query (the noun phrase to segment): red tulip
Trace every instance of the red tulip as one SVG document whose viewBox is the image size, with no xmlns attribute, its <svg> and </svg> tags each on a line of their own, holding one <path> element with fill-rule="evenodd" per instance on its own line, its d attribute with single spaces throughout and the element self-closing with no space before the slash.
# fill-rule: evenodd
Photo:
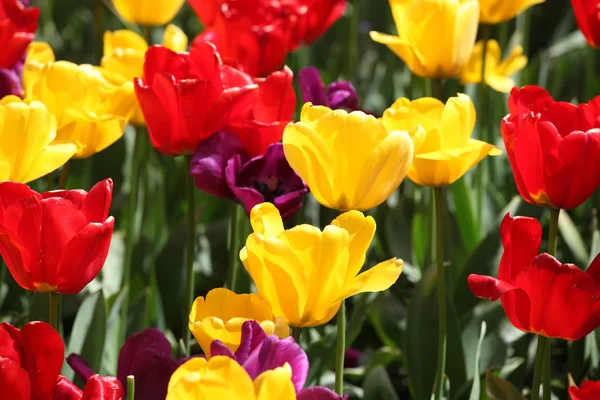
<svg viewBox="0 0 600 400">
<path fill-rule="evenodd" d="M 122 385 L 117 378 L 111 377 L 105 377 L 95 374 L 87 382 L 83 391 L 74 384 L 61 376 L 56 383 L 54 395 L 50 400 L 119 400 L 123 398 L 124 394 L 124 390 Z"/>
<path fill-rule="evenodd" d="M 574 385 L 569 387 L 569 393 L 571 400 L 596 400 L 600 399 L 600 381 L 594 381 L 586 380 L 582 382 L 580 387 L 574 386 Z"/>
<path fill-rule="evenodd" d="M 111 205 L 113 184 L 111 179 L 107 179 L 95 185 L 88 194 L 82 190 L 55 191 L 39 194 L 23 184 L 6 181 L 0 183 L 0 252 L 16 282 L 22 287 L 28 290 L 42 292 L 56 292 L 64 294 L 74 294 L 80 292 L 100 271 L 106 259 L 110 245 L 115 218 L 107 216 Z"/>
<path fill-rule="evenodd" d="M 473 275 L 468 276 L 468 284 L 472 292 L 478 297 L 495 301 L 499 298 L 510 322 L 518 329 L 548 337 L 577 340 L 585 336 L 600 325 L 600 256 L 596 258 L 585 272 L 571 264 L 562 264 L 553 257 L 547 254 L 537 255 L 541 240 L 541 226 L 536 219 L 525 217 L 512 218 L 508 215 L 504 218 L 501 228 L 501 234 L 504 251 L 499 268 L 498 279 L 487 276 Z"/>
<path fill-rule="evenodd" d="M 578 26 L 591 46 L 596 47 L 600 47 L 600 12 L 599 14 L 600 1 L 596 0 L 571 0 L 571 2 L 575 15 Z"/>
<path fill-rule="evenodd" d="M 146 120 L 151 140 L 156 149 L 166 155 L 191 154 L 196 150 L 200 142 L 218 131 L 227 130 L 236 134 L 252 156 L 262 155 L 271 143 L 280 141 L 284 127 L 291 119 L 295 110 L 295 93 L 292 85 L 293 75 L 289 67 L 271 74 L 266 79 L 254 80 L 248 75 L 222 63 L 220 57 L 213 44 L 204 42 L 193 47 L 190 53 L 177 53 L 160 46 L 154 46 L 147 51 L 143 77 L 135 80 L 136 93 Z"/>
<path fill-rule="evenodd" d="M 265 76 L 280 68 L 288 54 L 304 44 L 310 44 L 324 34 L 343 14 L 347 0 L 260 0 L 252 2 L 237 0 L 189 0 L 207 30 L 196 38 L 195 44 L 204 41 L 214 42 L 226 63 L 237 67 L 252 76 Z"/>
<path fill-rule="evenodd" d="M 40 14 L 40 10 L 36 7 L 26 8 L 20 0 L 0 0 L 0 47 L 3 49 L 0 52 L 0 68 L 10 68 L 22 57 L 28 46 L 34 38 Z"/>
<path fill-rule="evenodd" d="M 502 120 L 501 131 L 517 187 L 522 197 L 529 203 L 542 206 L 568 209 L 577 207 L 589 198 L 600 185 L 600 116 L 600 96 L 587 103 L 576 106 L 570 103 L 554 101 L 547 91 L 537 86 L 527 86 L 521 89 L 514 88 L 509 98 L 509 114 Z"/>
</svg>

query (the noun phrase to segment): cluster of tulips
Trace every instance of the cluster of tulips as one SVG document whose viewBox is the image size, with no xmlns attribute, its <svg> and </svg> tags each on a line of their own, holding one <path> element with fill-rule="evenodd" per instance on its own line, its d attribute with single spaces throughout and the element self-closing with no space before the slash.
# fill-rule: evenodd
<svg viewBox="0 0 600 400">
<path fill-rule="evenodd" d="M 57 61 L 50 45 L 33 41 L 40 12 L 25 0 L 0 0 L 0 223 L 0 253 L 15 282 L 27 291 L 50 293 L 49 324 L 32 320 L 19 329 L 7 323 L 0 324 L 0 399 L 259 399 L 344 399 L 345 300 L 359 293 L 385 291 L 395 284 L 403 270 L 403 260 L 392 258 L 362 271 L 376 231 L 375 219 L 362 213 L 385 203 L 405 179 L 434 191 L 437 239 L 438 357 L 433 397 L 442 399 L 446 364 L 446 282 L 443 239 L 443 192 L 486 157 L 502 155 L 500 147 L 471 137 L 476 123 L 476 108 L 466 93 L 444 98 L 441 79 L 456 79 L 507 93 L 509 113 L 501 122 L 502 137 L 518 191 L 526 202 L 551 209 L 547 252 L 540 254 L 542 227 L 534 218 L 505 215 L 501 228 L 503 251 L 497 277 L 470 275 L 468 287 L 478 298 L 499 300 L 514 328 L 539 336 L 531 397 L 550 396 L 549 380 L 550 338 L 578 341 L 600 325 L 600 258 L 584 270 L 555 259 L 559 211 L 578 207 L 595 193 L 600 184 L 600 97 L 579 105 L 555 101 L 545 89 L 535 86 L 516 88 L 510 76 L 528 63 L 519 45 L 502 61 L 499 43 L 489 37 L 475 44 L 478 28 L 506 21 L 543 0 L 389 0 L 398 35 L 370 32 L 371 38 L 394 52 L 415 75 L 431 80 L 434 97 L 397 99 L 380 117 L 363 108 L 352 83 L 339 80 L 325 87 L 318 70 L 310 67 L 297 71 L 304 104 L 295 122 L 296 100 L 293 71 L 284 64 L 288 54 L 315 41 L 344 14 L 347 0 L 188 0 L 205 28 L 188 46 L 188 37 L 175 25 L 166 26 L 161 46 L 127 29 L 104 34 L 104 55 L 98 66 Z M 72 159 L 90 158 L 122 138 L 127 124 L 136 127 L 133 152 L 138 152 L 147 136 L 161 155 L 186 158 L 189 208 L 185 303 L 181 305 L 184 332 L 177 358 L 172 357 L 170 343 L 160 330 L 149 328 L 126 339 L 127 326 L 119 326 L 122 346 L 116 378 L 99 376 L 78 354 L 69 355 L 67 362 L 86 385 L 83 390 L 61 375 L 66 351 L 59 332 L 58 296 L 80 293 L 100 272 L 108 256 L 115 220 L 110 214 L 113 184 L 109 177 L 87 191 L 66 189 Z M 194 300 L 195 229 L 194 188 L 243 206 L 254 231 L 243 241 L 233 230 L 228 288 L 217 288 Z M 305 387 L 310 365 L 299 341 L 303 328 L 321 326 L 336 318 L 338 333 L 335 388 Z M 147 28 L 171 22 L 185 0 L 112 0 L 116 11 L 126 20 Z M 309 191 L 320 204 L 341 214 L 322 229 L 305 223 L 286 229 L 284 222 L 293 220 Z M 592 46 L 600 41 L 599 1 L 572 0 L 578 24 Z M 569 389 L 573 400 L 600 398 L 600 384 L 589 381 Z M 127 222 L 123 283 L 130 283 L 133 218 Z M 240 263 L 256 286 L 257 294 L 236 294 Z M 136 209 L 140 164 L 130 165 L 130 209 Z M 47 176 L 49 191 L 38 193 L 26 184 Z M 192 334 L 202 349 L 202 355 L 191 354 Z M 232 224 L 245 217 L 233 206 Z M 127 317 L 127 295 L 122 309 Z"/>
</svg>

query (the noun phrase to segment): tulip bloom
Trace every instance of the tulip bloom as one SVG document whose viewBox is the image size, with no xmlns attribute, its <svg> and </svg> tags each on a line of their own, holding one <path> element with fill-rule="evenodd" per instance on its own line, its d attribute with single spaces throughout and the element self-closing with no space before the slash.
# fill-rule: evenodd
<svg viewBox="0 0 600 400">
<path fill-rule="evenodd" d="M 113 187 L 112 180 L 108 179 L 97 184 L 87 193 L 82 190 L 71 190 L 53 191 L 40 194 L 32 190 L 28 186 L 10 181 L 0 182 L 0 252 L 15 281 L 24 289 L 40 292 L 56 292 L 64 294 L 75 294 L 81 291 L 100 271 L 106 259 L 111 241 L 114 223 L 114 217 L 108 217 Z"/>
<path fill-rule="evenodd" d="M 15 182 L 26 183 L 39 178 L 57 169 L 64 164 L 75 154 L 77 147 L 72 144 L 53 144 L 56 137 L 56 122 L 54 117 L 42 103 L 35 101 L 30 104 L 18 101 L 4 104 L 0 101 L 0 181 L 10 180 Z"/>
<path fill-rule="evenodd" d="M 485 80 L 487 85 L 498 92 L 509 93 L 515 85 L 515 83 L 511 76 L 525 67 L 528 61 L 527 57 L 523 55 L 523 48 L 519 46 L 514 47 L 508 57 L 501 61 L 501 48 L 496 40 L 491 39 L 487 41 L 487 45 L 485 71 Z M 479 40 L 476 44 L 468 64 L 465 67 L 461 74 L 461 83 L 481 83 L 483 51 L 484 42 Z"/>
<path fill-rule="evenodd" d="M 423 98 L 412 101 L 405 98 L 400 98 L 388 109 L 384 112 L 383 121 L 388 130 L 403 130 L 408 132 L 414 141 L 415 155 L 413 163 L 408 172 L 408 177 L 417 184 L 424 186 L 440 187 L 452 184 L 487 155 L 497 155 L 502 153 L 494 146 L 484 142 L 470 138 L 472 132 L 475 125 L 475 108 L 469 97 L 463 94 L 457 96 L 450 98 L 446 104 L 434 98 Z"/>
<path fill-rule="evenodd" d="M 310 225 L 301 225 L 285 231 L 278 210 L 269 202 L 254 207 L 250 217 L 254 233 L 249 236 L 244 247 L 240 252 L 240 257 L 260 293 L 271 302 L 274 314 L 283 316 L 288 324 L 297 327 L 319 326 L 330 321 L 337 312 L 343 300 L 358 293 L 384 291 L 396 282 L 403 269 L 403 261 L 392 258 L 360 274 L 366 254 L 375 233 L 376 225 L 373 217 L 366 217 L 358 211 L 352 211 L 342 214 L 322 231 Z"/>
<path fill-rule="evenodd" d="M 307 103 L 302 109 L 300 122 L 288 125 L 285 130 L 283 137 L 284 152 L 289 164 L 307 184 L 319 203 L 327 207 L 342 210 L 367 210 L 375 207 L 385 201 L 400 184 L 406 175 L 413 158 L 413 144 L 406 132 L 396 131 L 388 132 L 383 124 L 375 118 L 360 111 L 349 113 L 343 110 L 332 110 L 328 108 Z"/>
<path fill-rule="evenodd" d="M 122 79 L 121 82 L 133 82 L 134 79 L 143 75 L 143 69 L 145 54 L 148 49 L 148 43 L 140 36 L 134 32 L 129 30 L 121 30 L 112 32 L 108 31 L 104 35 L 104 52 L 100 67 Z M 182 52 L 186 51 L 188 43 L 188 38 L 182 30 L 174 25 L 171 24 L 166 27 L 163 37 L 163 46 L 177 52 Z M 142 112 L 135 98 L 136 107 L 131 118 L 134 124 L 141 125 L 145 123 Z M 130 95 L 135 96 L 133 92 Z"/>
<path fill-rule="evenodd" d="M 554 101 L 547 91 L 537 86 L 527 86 L 521 89 L 513 88 L 508 103 L 510 113 L 502 120 L 501 131 L 517 187 L 521 196 L 529 203 L 542 206 L 567 209 L 576 208 L 588 199 L 600 186 L 600 146 L 600 96 L 587 103 L 582 103 L 577 106 L 569 103 Z"/>
<path fill-rule="evenodd" d="M 569 387 L 569 393 L 571 400 L 596 400 L 600 398 L 600 381 L 586 380 L 582 382 L 580 387 L 575 386 L 574 384 Z"/>
<path fill-rule="evenodd" d="M 195 185 L 201 190 L 212 195 L 241 203 L 244 207 L 248 215 L 254 206 L 266 201 L 274 203 L 282 215 L 283 220 L 291 218 L 302 208 L 302 200 L 308 192 L 307 187 L 300 177 L 293 171 L 285 157 L 281 143 L 275 143 L 270 145 L 264 155 L 251 158 L 243 146 L 234 134 L 222 130 L 202 142 L 192 157 L 190 165 L 190 173 L 194 180 Z"/>
<path fill-rule="evenodd" d="M 594 0 L 571 0 L 571 2 L 578 26 L 585 37 L 590 46 L 597 48 L 600 47 L 600 19 L 598 15 L 598 2 Z"/>
<path fill-rule="evenodd" d="M 249 320 L 256 320 L 265 332 L 284 338 L 289 336 L 289 327 L 281 317 L 274 317 L 270 302 L 262 296 L 257 294 L 237 294 L 227 289 L 219 288 L 210 291 L 205 298 L 199 297 L 194 301 L 189 317 L 189 327 L 207 356 L 211 357 L 211 343 L 215 340 L 219 340 L 234 352 L 240 344 L 242 333 L 242 325 Z"/>
<path fill-rule="evenodd" d="M 28 7 L 29 1 L 11 0 L 0 0 L 0 47 L 3 49 L 0 53 L 0 68 L 11 68 L 19 61 L 34 38 L 37 29 L 40 10 L 36 7 Z"/>
<path fill-rule="evenodd" d="M 189 0 L 190 4 L 195 10 L 206 29 L 194 41 L 193 46 L 207 41 L 216 45 L 223 58 L 224 62 L 237 68 L 254 77 L 266 76 L 282 67 L 288 54 L 305 44 L 310 44 L 324 34 L 344 13 L 347 0 L 285 0 L 281 1 L 259 0 L 253 2 L 216 0 Z"/>
<path fill-rule="evenodd" d="M 118 13 L 127 21 L 140 25 L 163 25 L 169 23 L 176 15 L 184 3 L 184 0 L 113 0 L 113 4 Z"/>
<path fill-rule="evenodd" d="M 600 325 L 600 299 L 597 294 L 600 289 L 600 256 L 596 258 L 585 272 L 572 264 L 562 264 L 553 257 L 545 253 L 538 255 L 542 232 L 540 223 L 536 219 L 525 217 L 512 218 L 508 213 L 501 226 L 501 236 L 504 249 L 497 278 L 472 274 L 468 278 L 469 287 L 476 296 L 494 301 L 499 298 L 510 322 L 519 330 L 553 338 L 561 338 L 567 340 L 579 340 Z"/>
<path fill-rule="evenodd" d="M 512 19 L 530 7 L 544 2 L 546 0 L 479 0 L 480 12 L 480 23 L 485 24 L 497 24 Z"/>
<path fill-rule="evenodd" d="M 123 136 L 125 126 L 135 106 L 135 100 L 132 94 L 133 86 L 130 82 L 119 85 L 115 85 L 108 81 L 101 71 L 89 65 L 79 65 L 64 61 L 54 61 L 54 56 L 49 48 L 42 50 L 37 45 L 28 56 L 24 70 L 26 101 L 42 101 L 56 117 L 58 126 L 56 143 L 74 143 L 78 148 L 75 158 L 86 158 L 106 148 Z"/>
<path fill-rule="evenodd" d="M 298 79 L 304 103 L 311 103 L 318 106 L 325 106 L 334 109 L 343 109 L 349 112 L 356 111 L 362 111 L 359 104 L 359 99 L 355 89 L 351 82 L 342 80 L 333 82 L 325 88 L 324 84 L 317 69 L 313 67 L 308 67 L 300 70 Z"/>
<path fill-rule="evenodd" d="M 390 0 L 390 5 L 399 36 L 393 36 L 376 32 L 370 32 L 372 40 L 385 45 L 404 61 L 413 73 L 419 76 L 427 78 L 457 77 L 469 60 L 475 42 L 479 19 L 479 2 L 475 0 Z M 433 41 L 432 38 L 441 38 Z"/>
<path fill-rule="evenodd" d="M 135 80 L 136 93 L 146 120 L 151 140 L 158 151 L 167 155 L 191 154 L 197 149 L 201 141 L 222 130 L 228 130 L 236 134 L 251 156 L 263 155 L 269 145 L 280 140 L 285 125 L 291 120 L 295 107 L 295 95 L 292 85 L 292 72 L 287 67 L 262 80 L 254 81 L 247 75 L 223 64 L 214 46 L 208 42 L 191 49 L 190 53 L 176 53 L 164 47 L 154 46 L 147 51 L 143 77 Z"/>
</svg>

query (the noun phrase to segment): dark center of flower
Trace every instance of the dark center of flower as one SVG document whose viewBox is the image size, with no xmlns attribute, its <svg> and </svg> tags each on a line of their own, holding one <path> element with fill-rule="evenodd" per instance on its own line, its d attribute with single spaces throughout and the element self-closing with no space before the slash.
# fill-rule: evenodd
<svg viewBox="0 0 600 400">
<path fill-rule="evenodd" d="M 273 176 L 268 176 L 260 180 L 252 182 L 254 188 L 260 192 L 265 198 L 265 202 L 269 202 L 273 203 L 275 198 L 282 194 L 280 186 L 280 182 L 277 177 Z"/>
</svg>

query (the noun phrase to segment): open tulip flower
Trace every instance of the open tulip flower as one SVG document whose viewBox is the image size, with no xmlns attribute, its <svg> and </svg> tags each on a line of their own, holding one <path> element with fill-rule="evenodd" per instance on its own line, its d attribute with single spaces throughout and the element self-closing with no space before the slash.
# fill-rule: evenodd
<svg viewBox="0 0 600 400">
<path fill-rule="evenodd" d="M 40 292 L 55 292 L 63 294 L 75 294 L 81 291 L 100 271 L 106 259 L 110 245 L 114 224 L 114 218 L 108 216 L 112 198 L 113 180 L 107 179 L 96 184 L 88 193 L 82 190 L 53 191 L 39 194 L 23 184 L 8 181 L 0 182 L 0 252 L 15 281 L 24 289 Z"/>
<path fill-rule="evenodd" d="M 414 142 L 414 160 L 407 177 L 417 184 L 425 186 L 439 187 L 449 185 L 459 179 L 470 169 L 485 157 L 489 155 L 497 155 L 501 153 L 495 146 L 470 138 L 475 125 L 476 114 L 474 106 L 469 97 L 463 94 L 450 98 L 446 104 L 434 98 L 423 98 L 411 101 L 405 98 L 400 98 L 389 108 L 385 111 L 382 120 L 389 131 L 405 130 L 410 134 Z"/>
<path fill-rule="evenodd" d="M 372 116 L 359 111 L 349 113 L 343 110 L 332 110 L 328 108 L 307 103 L 302 108 L 300 122 L 288 125 L 284 131 L 283 142 L 285 155 L 290 165 L 307 184 L 318 202 L 327 207 L 344 211 L 349 210 L 367 210 L 375 207 L 385 201 L 400 184 L 406 175 L 413 159 L 413 145 L 408 133 L 400 131 L 387 131 L 382 122 Z"/>
<path fill-rule="evenodd" d="M 512 19 L 530 7 L 544 2 L 546 0 L 479 0 L 480 12 L 480 23 L 485 24 L 497 24 Z"/>
<path fill-rule="evenodd" d="M 249 76 L 231 67 L 224 65 L 213 44 L 203 43 L 192 48 L 190 53 L 177 53 L 160 46 L 153 46 L 147 51 L 144 66 L 144 77 L 135 80 L 136 93 L 146 120 L 151 140 L 158 151 L 167 155 L 191 154 L 197 149 L 201 141 L 222 130 L 228 130 L 236 134 L 251 156 L 263 155 L 269 145 L 280 140 L 285 125 L 291 120 L 295 107 L 295 95 L 292 84 L 293 75 L 289 67 L 274 73 L 265 79 L 256 81 Z"/>
<path fill-rule="evenodd" d="M 454 77 L 459 76 L 462 69 L 468 62 L 475 42 L 479 19 L 479 2 L 475 0 L 390 0 L 390 5 L 399 36 L 393 36 L 376 32 L 371 32 L 371 37 L 374 41 L 385 45 L 404 61 L 413 73 L 419 76 L 429 78 Z"/>
<path fill-rule="evenodd" d="M 64 61 L 54 61 L 54 55 L 48 46 L 37 45 L 28 54 L 24 72 L 26 101 L 39 101 L 44 103 L 57 119 L 57 132 L 56 143 L 74 143 L 78 148 L 74 158 L 86 158 L 106 148 L 123 136 L 125 126 L 135 107 L 135 99 L 132 95 L 134 85 L 130 82 L 115 85 L 105 78 L 102 71 L 90 65 L 79 65 Z"/>
<path fill-rule="evenodd" d="M 599 4 L 597 0 L 570 0 L 575 14 L 577 24 L 588 42 L 591 46 L 596 48 L 600 47 L 600 19 L 598 13 L 598 8 Z"/>
<path fill-rule="evenodd" d="M 119 30 L 113 32 L 107 31 L 104 35 L 104 40 L 103 57 L 101 61 L 101 67 L 105 70 L 109 72 L 116 82 L 120 83 L 129 82 L 133 82 L 134 79 L 143 75 L 143 69 L 145 54 L 149 47 L 145 39 L 133 31 L 127 30 Z M 174 25 L 171 24 L 166 27 L 163 37 L 163 46 L 177 52 L 181 52 L 186 51 L 188 43 L 188 38 L 182 30 Z M 133 112 L 131 119 L 134 124 L 141 125 L 145 123 L 141 109 L 137 103 L 137 99 L 134 99 L 136 106 Z M 135 96 L 134 91 L 130 95 Z"/>
<path fill-rule="evenodd" d="M 189 316 L 190 320 L 189 327 L 207 356 L 211 357 L 211 344 L 214 340 L 218 340 L 225 345 L 232 351 L 236 351 L 240 344 L 242 336 L 242 325 L 249 320 L 254 320 L 258 322 L 263 330 L 269 335 L 274 334 L 282 338 L 288 337 L 290 332 L 289 325 L 280 317 L 275 317 L 271 305 L 267 299 L 258 294 L 237 294 L 227 289 L 218 288 L 210 291 L 205 298 L 199 296 L 194 302 Z"/>
<path fill-rule="evenodd" d="M 548 337 L 569 340 L 579 340 L 600 325 L 600 298 L 598 294 L 600 287 L 600 257 L 596 257 L 585 272 L 572 264 L 562 264 L 553 257 L 545 253 L 538 255 L 542 232 L 540 223 L 536 219 L 525 217 L 512 217 L 508 214 L 502 222 L 501 235 L 504 252 L 501 260 L 497 278 L 472 274 L 468 278 L 468 283 L 471 290 L 477 297 L 492 300 L 500 299 L 509 320 L 517 329 Z"/>
<path fill-rule="evenodd" d="M 2 50 L 0 53 L 0 68 L 12 68 L 19 61 L 34 38 L 38 25 L 38 21 L 40 14 L 39 8 L 35 7 L 28 7 L 30 1 L 12 0 L 0 0 L 0 47 Z"/>
<path fill-rule="evenodd" d="M 274 314 L 283 316 L 289 325 L 296 327 L 318 326 L 329 322 L 337 312 L 343 300 L 358 293 L 384 291 L 396 282 L 403 269 L 403 261 L 392 258 L 360 274 L 369 247 L 375 233 L 376 225 L 372 217 L 365 217 L 361 212 L 352 211 L 342 214 L 322 231 L 312 225 L 300 225 L 285 231 L 278 211 L 270 202 L 253 207 L 250 218 L 254 232 L 248 238 L 240 256 L 246 269 L 254 281 L 258 290 L 272 305 Z"/>
<path fill-rule="evenodd" d="M 502 120 L 501 131 L 517 188 L 521 196 L 529 203 L 541 206 L 567 209 L 576 208 L 589 198 L 600 186 L 600 137 L 600 95 L 588 103 L 582 103 L 577 106 L 566 102 L 556 102 L 545 89 L 535 86 L 527 86 L 520 89 L 514 87 L 508 102 L 510 113 Z"/>
<path fill-rule="evenodd" d="M 35 101 L 29 104 L 19 101 L 4 103 L 0 102 L 0 181 L 9 180 L 22 183 L 27 183 L 43 176 L 57 169 L 67 162 L 75 153 L 77 149 L 76 145 L 70 143 L 60 144 L 53 143 L 56 137 L 56 122 L 55 118 L 42 103 Z"/>
<path fill-rule="evenodd" d="M 64 359 L 64 345 L 60 336 L 51 326 L 43 322 L 28 322 L 21 330 L 7 323 L 0 324 L 0 385 L 2 398 L 9 400 L 82 400 L 90 399 L 103 400 L 120 400 L 123 395 L 123 389 L 120 383 L 114 378 L 108 378 L 95 375 L 90 378 L 83 391 L 65 378 L 59 375 Z"/>
<path fill-rule="evenodd" d="M 120 16 L 127 21 L 140 25 L 163 25 L 169 23 L 176 15 L 182 6 L 185 0 L 113 0 L 113 4 Z"/>
<path fill-rule="evenodd" d="M 502 53 L 499 45 L 496 40 L 491 39 L 487 41 L 486 59 L 485 68 L 485 83 L 493 89 L 499 92 L 509 93 L 514 86 L 514 81 L 511 76 L 525 67 L 528 61 L 527 57 L 523 55 L 523 49 L 520 45 L 513 48 L 507 58 L 501 61 L 501 57 Z M 483 52 L 484 41 L 478 41 L 475 46 L 469 62 L 465 67 L 461 74 L 461 82 L 466 83 L 481 83 Z"/>
<path fill-rule="evenodd" d="M 573 384 L 569 388 L 569 394 L 571 400 L 595 400 L 600 399 L 600 381 L 584 380 L 579 387 Z"/>
</svg>

